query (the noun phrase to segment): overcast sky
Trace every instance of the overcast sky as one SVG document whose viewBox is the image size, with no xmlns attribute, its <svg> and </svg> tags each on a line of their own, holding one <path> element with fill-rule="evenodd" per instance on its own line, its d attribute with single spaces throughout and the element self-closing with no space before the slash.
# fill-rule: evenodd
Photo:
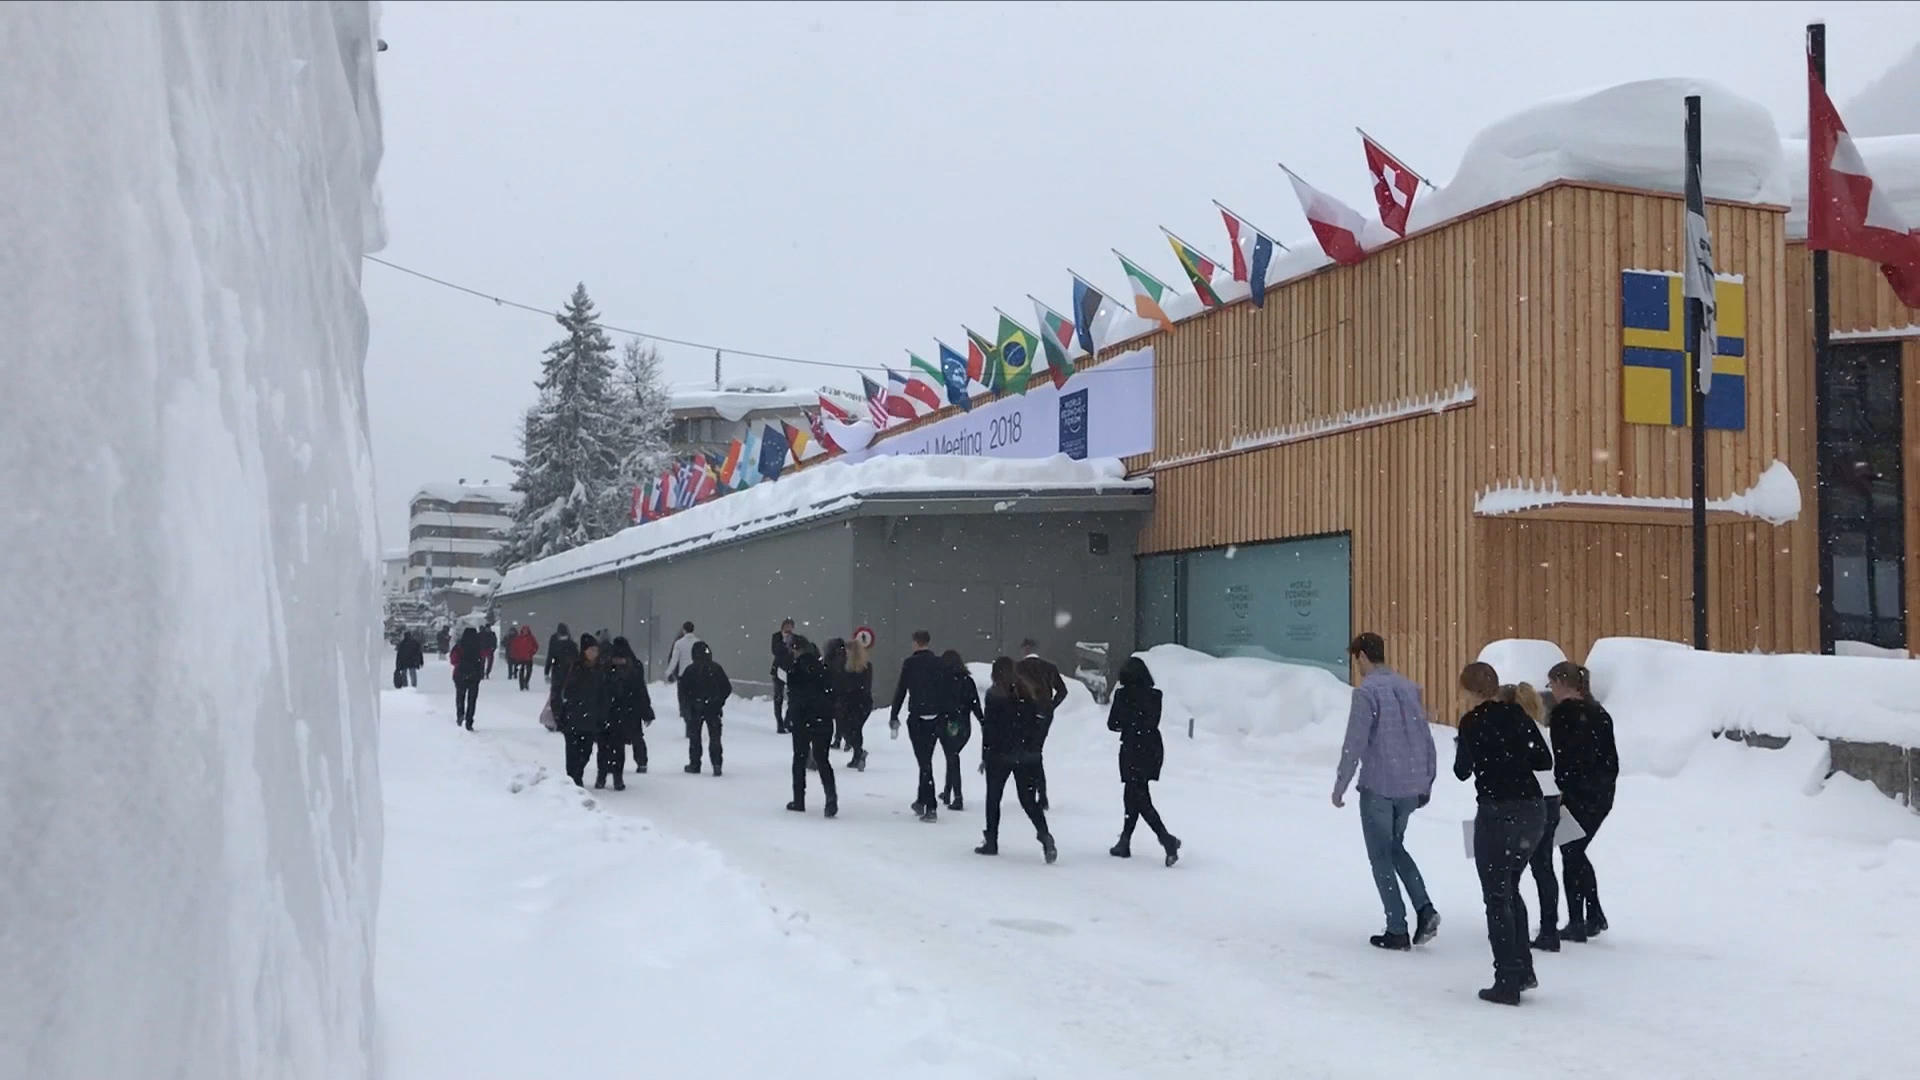
<svg viewBox="0 0 1920 1080">
<path fill-rule="evenodd" d="M 1382 4 L 468 4 L 386 2 L 379 63 L 386 144 L 381 179 L 391 241 L 381 257 L 509 299 L 555 308 L 583 280 L 608 323 L 724 346 L 843 363 L 901 365 L 904 352 L 990 326 L 995 304 L 1026 317 L 1028 291 L 1064 309 L 1071 266 L 1125 297 L 1113 246 L 1185 291 L 1158 225 L 1225 252 L 1215 197 L 1289 242 L 1308 233 L 1276 160 L 1370 213 L 1369 183 L 1353 126 L 1362 125 L 1414 167 L 1443 185 L 1478 129 L 1544 97 L 1650 77 L 1705 76 L 1769 106 L 1785 131 L 1805 123 L 1801 27 L 1811 15 L 1829 20 L 1830 84 L 1842 102 L 1920 40 L 1920 3 Z M 507 479 L 520 414 L 532 400 L 541 349 L 558 335 L 554 323 L 368 264 L 363 275 L 372 328 L 367 377 L 384 547 L 404 547 L 406 499 L 424 481 Z M 727 372 L 858 386 L 852 373 L 733 358 Z M 711 379 L 711 352 L 663 347 L 672 379 Z"/>
</svg>

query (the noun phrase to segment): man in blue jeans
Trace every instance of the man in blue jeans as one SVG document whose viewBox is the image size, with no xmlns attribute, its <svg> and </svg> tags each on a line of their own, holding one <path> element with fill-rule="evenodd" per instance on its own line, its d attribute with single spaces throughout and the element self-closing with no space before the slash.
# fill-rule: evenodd
<svg viewBox="0 0 1920 1080">
<path fill-rule="evenodd" d="M 1385 665 L 1385 643 L 1379 634 L 1365 632 L 1354 639 L 1347 650 L 1361 679 L 1355 690 L 1332 799 L 1335 808 L 1344 807 L 1344 795 L 1357 770 L 1361 821 L 1368 857 L 1385 912 L 1386 931 L 1369 939 L 1374 947 L 1399 951 L 1428 942 L 1436 935 L 1441 919 L 1431 903 L 1418 868 L 1404 846 L 1405 827 L 1414 810 L 1427 805 L 1436 773 L 1436 750 L 1418 686 Z M 1400 885 L 1403 881 L 1418 920 L 1410 937 Z"/>
</svg>

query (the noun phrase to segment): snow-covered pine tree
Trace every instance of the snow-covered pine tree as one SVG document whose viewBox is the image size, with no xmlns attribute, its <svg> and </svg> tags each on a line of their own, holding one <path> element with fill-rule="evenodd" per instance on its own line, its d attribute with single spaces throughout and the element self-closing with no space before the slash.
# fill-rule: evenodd
<svg viewBox="0 0 1920 1080">
<path fill-rule="evenodd" d="M 661 371 L 659 352 L 652 346 L 630 340 L 624 347 L 617 380 L 617 395 L 624 410 L 617 482 L 603 510 L 615 531 L 630 522 L 632 488 L 661 473 L 671 456 L 668 437 L 671 420 L 671 395 Z"/>
<path fill-rule="evenodd" d="M 498 559 L 502 569 L 574 548 L 611 533 L 624 524 L 624 517 L 610 528 L 604 509 L 618 483 L 626 413 L 617 383 L 612 344 L 600 326 L 589 295 L 581 283 L 557 319 L 567 334 L 545 349 L 538 401 L 524 418 L 521 455 L 513 488 L 524 495 Z"/>
</svg>

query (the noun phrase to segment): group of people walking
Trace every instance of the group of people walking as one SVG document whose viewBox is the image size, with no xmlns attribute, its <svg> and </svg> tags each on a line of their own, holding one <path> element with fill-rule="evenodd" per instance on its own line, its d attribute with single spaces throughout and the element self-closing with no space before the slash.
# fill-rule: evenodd
<svg viewBox="0 0 1920 1080">
<path fill-rule="evenodd" d="M 1518 1005 L 1524 992 L 1538 987 L 1532 951 L 1558 952 L 1562 941 L 1582 942 L 1608 929 L 1587 847 L 1611 810 L 1619 768 L 1610 715 L 1592 697 L 1586 668 L 1563 660 L 1547 672 L 1550 711 L 1529 683 L 1502 684 L 1495 669 L 1480 661 L 1466 666 L 1458 680 L 1471 705 L 1459 723 L 1453 770 L 1458 779 L 1475 783 L 1478 810 L 1472 826 L 1472 849 L 1483 896 L 1495 981 L 1478 996 L 1495 1004 Z M 1370 632 L 1356 638 L 1348 650 L 1362 678 L 1355 691 L 1332 799 L 1337 808 L 1358 771 L 1362 835 L 1386 917 L 1386 931 L 1369 939 L 1376 948 L 1403 950 L 1432 941 L 1441 923 L 1417 866 L 1403 844 L 1406 823 L 1429 800 L 1438 765 L 1431 730 L 1418 687 L 1386 666 L 1384 640 Z M 1531 866 L 1541 905 L 1540 932 L 1528 941 L 1529 915 L 1519 886 Z M 1557 834 L 1565 871 L 1568 924 L 1556 929 L 1559 890 L 1551 862 Z M 1411 934 L 1401 885 L 1415 908 Z M 1562 807 L 1574 826 L 1560 834 Z"/>
</svg>

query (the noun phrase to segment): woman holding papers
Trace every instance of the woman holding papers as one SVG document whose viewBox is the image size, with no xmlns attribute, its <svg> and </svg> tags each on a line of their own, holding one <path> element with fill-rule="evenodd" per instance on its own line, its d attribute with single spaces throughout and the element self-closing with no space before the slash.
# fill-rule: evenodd
<svg viewBox="0 0 1920 1080">
<path fill-rule="evenodd" d="M 1495 973 L 1494 986 L 1478 992 L 1482 1001 L 1518 1006 L 1522 991 L 1537 987 L 1526 933 L 1528 918 L 1519 890 L 1520 879 L 1545 829 L 1545 808 L 1535 771 L 1552 767 L 1553 759 L 1539 728 L 1520 706 L 1499 701 L 1500 683 L 1492 666 L 1476 662 L 1464 668 L 1459 683 L 1473 705 L 1459 723 L 1454 771 L 1460 780 L 1474 779 L 1479 807 L 1473 829 L 1474 857 L 1482 888 Z"/>
<path fill-rule="evenodd" d="M 1558 921 L 1559 884 L 1553 866 L 1553 854 L 1561 802 L 1559 789 L 1553 778 L 1553 769 L 1536 770 L 1536 777 L 1542 789 L 1546 815 L 1544 832 L 1529 861 L 1540 903 L 1539 932 L 1532 942 L 1532 949 L 1551 952 L 1559 952 Z M 1538 691 L 1529 683 L 1502 685 L 1500 700 L 1520 707 L 1544 734 L 1547 722 L 1546 710 Z"/>
<path fill-rule="evenodd" d="M 1549 718 L 1556 778 L 1566 810 L 1586 835 L 1563 846 L 1569 924 L 1559 932 L 1561 939 L 1580 943 L 1608 928 L 1599 900 L 1594 869 L 1587 855 L 1588 846 L 1612 808 L 1619 765 L 1611 718 L 1603 707 L 1591 700 L 1589 672 L 1585 667 L 1564 661 L 1550 669 L 1548 685 L 1556 703 Z"/>
</svg>

